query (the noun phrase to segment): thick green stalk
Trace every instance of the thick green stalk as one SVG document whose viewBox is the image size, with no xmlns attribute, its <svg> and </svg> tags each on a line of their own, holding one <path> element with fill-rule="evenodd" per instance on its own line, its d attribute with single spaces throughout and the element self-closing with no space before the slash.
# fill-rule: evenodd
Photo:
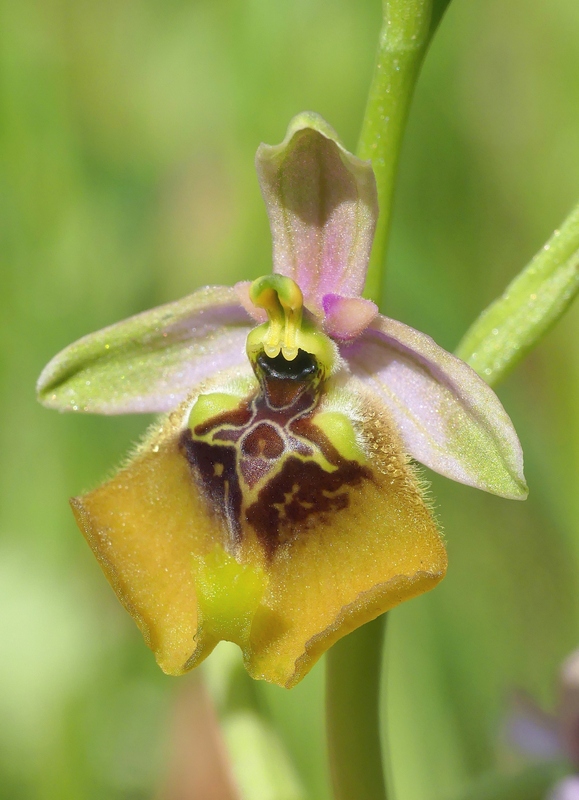
<svg viewBox="0 0 579 800">
<path fill-rule="evenodd" d="M 330 767 L 335 800 L 385 800 L 386 794 L 380 735 L 379 702 L 379 691 L 382 662 L 382 653 L 386 622 L 386 614 L 370 622 L 336 643 L 326 655 L 326 702 Z"/>
<path fill-rule="evenodd" d="M 380 212 L 365 288 L 365 295 L 380 305 L 382 297 L 383 279 L 395 181 L 403 134 L 415 85 L 428 44 L 450 0 L 383 0 L 383 19 L 375 69 L 369 93 L 357 154 L 364 159 L 371 159 L 376 177 Z M 326 657 L 327 671 L 326 696 L 328 748 L 335 800 L 386 800 L 387 795 L 382 758 L 379 711 L 381 668 L 386 619 L 385 615 L 348 635 L 331 648 Z"/>
<path fill-rule="evenodd" d="M 383 0 L 383 24 L 380 35 L 377 58 L 358 147 L 358 155 L 364 159 L 371 159 L 377 181 L 380 212 L 365 289 L 366 296 L 380 304 L 383 284 L 383 274 L 391 217 L 394 187 L 402 139 L 414 88 L 427 47 L 433 32 L 433 25 L 440 17 L 446 2 L 437 2 L 433 13 L 433 0 Z"/>
</svg>

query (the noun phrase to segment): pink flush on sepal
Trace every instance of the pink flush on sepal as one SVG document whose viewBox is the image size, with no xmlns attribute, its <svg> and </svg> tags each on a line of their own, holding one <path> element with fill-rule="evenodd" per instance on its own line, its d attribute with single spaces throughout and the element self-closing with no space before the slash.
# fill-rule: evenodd
<svg viewBox="0 0 579 800">
<path fill-rule="evenodd" d="M 371 163 L 357 158 L 342 147 L 334 130 L 316 114 L 304 113 L 293 119 L 282 144 L 275 146 L 260 144 L 256 157 L 256 167 L 269 218 L 273 241 L 273 267 L 275 272 L 291 278 L 301 287 L 306 307 L 316 314 L 324 312 L 324 296 L 360 297 L 363 289 L 378 213 L 377 191 Z"/>
<path fill-rule="evenodd" d="M 371 164 L 352 155 L 339 144 L 335 131 L 317 115 L 306 112 L 293 120 L 282 143 L 278 146 L 260 145 L 256 157 L 256 169 L 268 213 L 272 235 L 274 272 L 291 278 L 301 287 L 307 309 L 318 318 L 325 332 L 336 340 L 347 341 L 359 336 L 378 314 L 377 304 L 360 297 L 363 288 L 378 215 L 377 191 Z M 235 286 L 242 305 L 257 322 L 266 321 L 265 311 L 254 307 L 248 296 L 249 281 Z"/>
</svg>

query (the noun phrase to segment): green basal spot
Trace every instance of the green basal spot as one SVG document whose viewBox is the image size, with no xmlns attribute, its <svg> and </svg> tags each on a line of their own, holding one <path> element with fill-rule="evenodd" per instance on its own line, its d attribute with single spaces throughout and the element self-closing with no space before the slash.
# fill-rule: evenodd
<svg viewBox="0 0 579 800">
<path fill-rule="evenodd" d="M 191 410 L 188 422 L 188 426 L 193 430 L 198 426 L 220 415 L 225 412 L 231 411 L 238 407 L 242 397 L 227 393 L 217 393 L 203 394 L 200 395 Z"/>
<path fill-rule="evenodd" d="M 218 641 L 223 640 L 234 642 L 243 650 L 248 648 L 252 622 L 268 583 L 267 575 L 258 564 L 241 564 L 218 545 L 204 556 L 194 556 L 194 563 L 199 619 L 198 645 L 202 645 L 203 649 L 214 646 Z"/>
<path fill-rule="evenodd" d="M 259 278 L 250 286 L 250 298 L 255 305 L 266 310 L 270 320 L 251 331 L 247 339 L 247 354 L 254 369 L 258 357 L 263 351 L 268 358 L 275 358 L 280 354 L 286 361 L 290 362 L 296 359 L 300 350 L 313 356 L 321 369 L 323 380 L 331 374 L 336 358 L 335 348 L 330 339 L 317 328 L 315 324 L 303 316 L 303 297 L 299 286 L 290 278 L 276 274 Z"/>
<path fill-rule="evenodd" d="M 327 437 L 331 443 L 342 457 L 348 460 L 356 461 L 362 464 L 366 462 L 366 456 L 357 441 L 355 432 L 350 420 L 344 413 L 335 411 L 322 411 L 315 415 L 313 422 Z"/>
</svg>

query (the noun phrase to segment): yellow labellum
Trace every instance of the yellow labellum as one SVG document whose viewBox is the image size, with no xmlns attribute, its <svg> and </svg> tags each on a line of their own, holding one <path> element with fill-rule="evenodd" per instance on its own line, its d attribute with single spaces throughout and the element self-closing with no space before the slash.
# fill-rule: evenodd
<svg viewBox="0 0 579 800">
<path fill-rule="evenodd" d="M 352 397 L 363 420 L 362 439 L 367 456 L 364 477 L 325 499 L 342 499 L 327 511 L 310 510 L 301 522 L 281 529 L 281 537 L 269 552 L 248 520 L 242 517 L 240 538 L 233 547 L 226 522 L 206 498 L 185 457 L 180 443 L 183 409 L 175 412 L 126 467 L 109 482 L 72 503 L 77 520 L 121 600 L 137 622 L 164 672 L 178 675 L 203 660 L 221 637 L 240 644 L 249 674 L 288 687 L 299 681 L 328 647 L 340 637 L 400 603 L 433 587 L 444 576 L 447 561 L 443 541 L 421 494 L 417 478 L 403 455 L 398 436 L 383 412 L 351 380 Z"/>
</svg>

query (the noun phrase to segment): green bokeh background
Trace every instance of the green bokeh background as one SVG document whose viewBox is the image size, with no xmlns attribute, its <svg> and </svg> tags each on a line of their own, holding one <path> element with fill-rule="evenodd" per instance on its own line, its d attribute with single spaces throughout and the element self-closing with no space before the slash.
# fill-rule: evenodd
<svg viewBox="0 0 579 800">
<path fill-rule="evenodd" d="M 111 591 L 73 521 L 66 499 L 100 482 L 147 425 L 147 418 L 64 417 L 35 405 L 33 386 L 44 363 L 67 343 L 94 329 L 205 285 L 255 277 L 270 270 L 270 239 L 252 161 L 259 141 L 278 143 L 295 112 L 316 109 L 339 131 L 347 147 L 356 146 L 381 15 L 377 0 L 0 0 L 0 647 L 0 797 L 9 800 L 135 800 L 160 796 L 170 754 L 169 721 L 184 680 L 164 677 Z M 522 439 L 531 494 L 525 504 L 498 499 L 428 474 L 451 556 L 448 577 L 435 591 L 391 613 L 387 666 L 388 733 L 397 800 L 452 800 L 469 782 L 493 769 L 517 768 L 501 740 L 500 724 L 511 687 L 527 689 L 547 707 L 553 704 L 558 663 L 579 644 L 579 307 L 575 307 L 499 391 Z M 403 153 L 390 250 L 386 312 L 432 335 L 442 345 L 452 350 L 471 322 L 539 248 L 579 197 L 579 4 L 574 0 L 454 0 L 435 39 L 418 86 Z M 309 800 L 328 799 L 322 756 L 322 669 L 318 668 L 292 692 L 259 685 L 260 701 L 282 733 Z"/>
</svg>

